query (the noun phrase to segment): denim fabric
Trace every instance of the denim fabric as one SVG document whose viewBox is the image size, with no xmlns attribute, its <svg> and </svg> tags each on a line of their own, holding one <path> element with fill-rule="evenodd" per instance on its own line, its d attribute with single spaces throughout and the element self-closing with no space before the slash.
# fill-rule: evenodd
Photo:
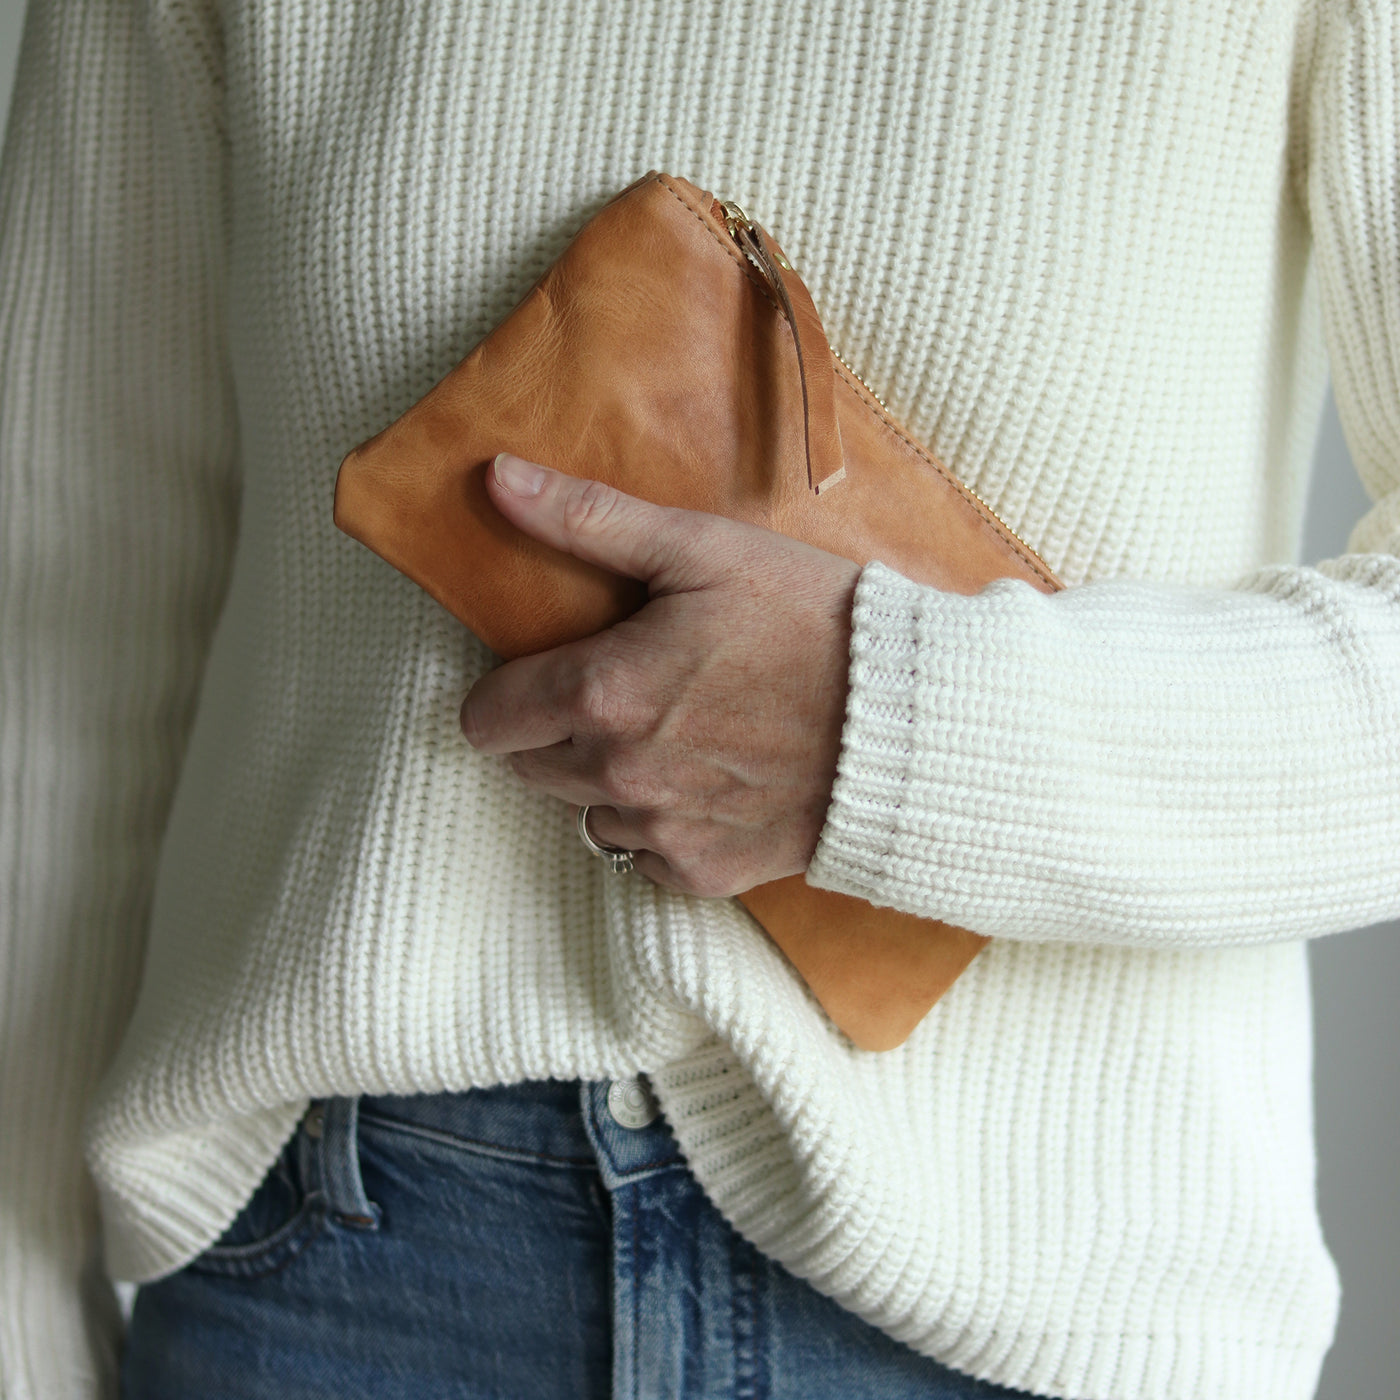
<svg viewBox="0 0 1400 1400">
<path fill-rule="evenodd" d="M 663 1118 L 639 1128 L 624 1127 L 608 1108 L 608 1083 L 535 1082 L 502 1089 L 427 1096 L 332 1099 L 313 1107 L 248 1206 L 217 1244 L 177 1274 L 139 1289 L 121 1370 L 125 1400 L 255 1399 L 498 1400 L 712 1400 L 1011 1400 L 1020 1393 L 969 1380 L 909 1351 L 800 1281 L 741 1240 L 709 1203 L 684 1163 Z"/>
</svg>

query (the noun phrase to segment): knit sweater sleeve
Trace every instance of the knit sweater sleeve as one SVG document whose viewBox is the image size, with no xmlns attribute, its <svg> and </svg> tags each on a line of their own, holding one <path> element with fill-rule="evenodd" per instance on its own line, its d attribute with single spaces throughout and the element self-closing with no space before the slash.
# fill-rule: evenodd
<svg viewBox="0 0 1400 1400">
<path fill-rule="evenodd" d="M 1353 531 L 1346 555 L 1315 567 L 1265 567 L 1224 590 L 1109 579 L 1046 596 L 1007 580 L 967 598 L 912 584 L 878 563 L 865 568 L 856 593 L 847 715 L 838 778 L 808 881 L 1006 939 L 1147 946 L 1244 944 L 1321 935 L 1400 915 L 1400 156 L 1400 25 L 1392 0 L 1355 0 L 1324 12 L 1306 101 L 1305 190 L 1335 390 L 1348 440 L 1374 505 Z"/>
<path fill-rule="evenodd" d="M 177 0 L 36 0 L 27 19 L 0 175 L 0 811 L 0 1390 L 10 1400 L 112 1394 L 119 1317 L 98 1258 L 95 1197 L 81 1160 L 80 1123 L 93 1087 L 113 1051 L 135 996 L 157 852 L 227 571 L 237 510 L 232 400 L 223 348 L 223 150 L 219 45 L 211 20 Z"/>
</svg>

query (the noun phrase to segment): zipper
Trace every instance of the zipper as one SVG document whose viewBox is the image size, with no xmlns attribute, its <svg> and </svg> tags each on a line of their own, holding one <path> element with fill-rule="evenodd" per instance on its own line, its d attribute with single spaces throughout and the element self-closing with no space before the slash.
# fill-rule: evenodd
<svg viewBox="0 0 1400 1400">
<path fill-rule="evenodd" d="M 720 200 L 719 204 L 726 229 L 740 249 L 762 275 L 764 270 L 749 246 L 755 226 L 741 206 L 732 200 Z M 978 492 L 959 477 L 953 476 L 956 482 L 1002 529 L 1034 558 L 1040 558 L 1035 550 L 982 498 Z M 855 381 L 874 401 L 887 416 L 893 417 L 884 401 L 854 369 L 835 347 L 831 347 L 833 355 Z M 787 271 L 795 271 L 781 253 L 774 249 L 774 259 Z"/>
<path fill-rule="evenodd" d="M 748 237 L 753 237 L 755 226 L 743 210 L 735 201 L 721 200 L 720 205 L 726 227 L 731 236 L 761 273 L 763 270 L 749 246 Z M 774 250 L 774 260 L 787 271 L 795 271 L 782 254 Z"/>
</svg>

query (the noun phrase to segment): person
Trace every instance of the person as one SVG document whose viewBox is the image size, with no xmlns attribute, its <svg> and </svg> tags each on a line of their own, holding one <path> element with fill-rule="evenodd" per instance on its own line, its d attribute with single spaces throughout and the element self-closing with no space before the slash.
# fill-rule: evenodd
<svg viewBox="0 0 1400 1400">
<path fill-rule="evenodd" d="M 1314 1205 L 1306 939 L 1400 914 L 1400 386 L 1393 349 L 1400 296 L 1399 21 L 1389 0 L 913 6 L 885 0 L 683 5 L 678 1 L 313 6 L 300 0 L 38 0 L 26 27 L 0 185 L 3 866 L 0 1388 L 18 1400 L 111 1393 L 122 1330 L 109 1279 L 139 1281 L 122 1382 L 128 1395 L 1044 1395 L 1086 1400 L 1300 1400 L 1313 1394 L 1339 1298 Z M 651 603 L 585 647 L 501 667 L 434 602 L 331 525 L 331 485 L 342 453 L 402 412 L 508 311 L 591 212 L 650 165 L 739 199 L 780 236 L 848 362 L 1070 585 L 1049 598 L 1013 582 L 958 597 L 716 520 L 681 517 L 505 459 L 492 498 L 521 528 L 651 583 Z M 898 1051 L 870 1055 L 845 1042 L 728 892 L 804 865 L 810 882 L 990 934 L 990 945 Z M 1328 365 L 1353 455 L 1374 501 L 1343 556 L 1312 569 L 1291 563 Z M 574 804 L 587 804 L 594 839 L 637 851 L 638 873 L 614 877 L 578 841 Z"/>
</svg>

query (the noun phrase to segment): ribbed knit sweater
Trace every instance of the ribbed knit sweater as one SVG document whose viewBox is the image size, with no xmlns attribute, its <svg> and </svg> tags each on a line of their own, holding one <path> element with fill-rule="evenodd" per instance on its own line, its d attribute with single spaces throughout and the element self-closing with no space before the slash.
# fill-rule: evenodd
<svg viewBox="0 0 1400 1400">
<path fill-rule="evenodd" d="M 11 1400 L 93 1397 L 109 1385 L 119 1329 L 107 1276 L 145 1281 L 183 1265 L 236 1215 L 312 1097 L 648 1071 L 696 1176 L 726 1216 L 763 1249 L 890 1335 L 960 1370 L 1044 1395 L 1096 1400 L 1305 1400 L 1333 1330 L 1338 1289 L 1315 1217 L 1306 939 L 1400 914 L 1400 37 L 1393 0 L 1214 0 L 690 2 L 52 0 L 28 23 L 0 188 L 0 1389 Z M 870 565 L 858 587 L 841 769 L 811 880 L 990 933 L 994 941 L 900 1050 L 870 1055 L 844 1041 L 742 908 L 607 876 L 576 840 L 569 807 L 528 791 L 459 734 L 458 702 L 492 658 L 432 600 L 331 525 L 332 484 L 341 454 L 405 409 L 502 317 L 602 201 L 650 166 L 674 171 L 742 202 L 784 241 L 846 359 L 1071 585 L 1053 598 L 1012 582 L 952 597 Z M 1295 566 L 1305 476 L 1329 359 L 1348 441 L 1375 503 L 1340 560 Z"/>
</svg>

